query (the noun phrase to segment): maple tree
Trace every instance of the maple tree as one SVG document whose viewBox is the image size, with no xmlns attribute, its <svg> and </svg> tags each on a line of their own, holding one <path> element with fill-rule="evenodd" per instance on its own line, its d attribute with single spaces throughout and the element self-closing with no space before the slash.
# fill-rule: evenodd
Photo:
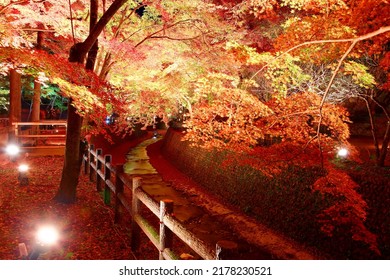
<svg viewBox="0 0 390 280">
<path fill-rule="evenodd" d="M 80 76 L 84 71 L 80 71 L 80 67 L 76 67 L 68 63 L 64 63 L 64 58 L 56 61 L 62 65 L 53 65 L 53 58 L 42 52 L 36 51 L 35 53 L 25 49 L 18 50 L 14 48 L 2 49 L 3 54 L 8 52 L 8 57 L 5 58 L 15 65 L 27 63 L 31 67 L 28 71 L 35 68 L 35 71 L 39 69 L 47 72 L 54 83 L 58 83 L 71 99 L 69 103 L 67 144 L 66 158 L 64 166 L 63 179 L 59 191 L 58 199 L 67 202 L 71 202 L 75 200 L 76 187 L 80 165 L 79 154 L 79 144 L 81 125 L 81 116 L 76 113 L 76 107 L 85 113 L 87 108 L 96 107 L 96 105 L 103 107 L 102 103 L 96 101 L 88 90 L 75 86 L 76 83 L 81 86 L 93 84 L 93 75 L 85 74 Z M 22 5 L 30 5 L 33 11 L 44 13 L 43 11 L 52 11 L 51 6 L 44 5 L 38 7 L 43 1 L 28 1 L 26 2 L 10 2 L 3 10 L 14 5 L 21 5 L 23 11 L 27 9 Z M 97 37 L 108 20 L 123 3 L 117 1 L 107 13 L 96 30 L 95 33 L 91 32 L 92 37 Z M 81 49 L 81 51 L 71 52 L 69 62 L 76 61 L 82 63 L 86 53 L 85 49 Z M 101 83 L 95 78 L 95 89 L 101 90 Z M 84 45 L 76 44 L 79 48 L 91 44 L 87 41 Z M 63 77 L 72 73 L 73 71 L 74 76 Z M 53 72 L 46 71 L 52 66 Z M 72 97 L 76 97 L 76 101 L 72 103 Z M 58 71 L 62 68 L 69 68 L 64 71 Z M 74 81 L 81 77 L 78 83 Z M 19 15 L 18 9 L 14 14 Z M 28 23 L 33 26 L 34 21 Z M 82 57 L 75 57 L 78 53 Z M 6 46 L 10 45 L 5 41 Z M 69 81 L 73 82 L 72 87 Z M 72 96 L 72 92 L 77 93 Z M 94 39 L 88 39 L 93 42 Z M 35 59 L 34 63 L 30 61 Z M 10 16 L 7 13 L 6 17 Z M 83 98 L 83 91 L 85 94 Z"/>
<path fill-rule="evenodd" d="M 279 138 L 283 145 L 290 145 L 292 150 L 321 149 L 317 162 L 329 170 L 328 175 L 316 182 L 316 188 L 342 184 L 333 177 L 341 176 L 329 163 L 328 153 L 333 153 L 336 146 L 348 145 L 348 112 L 337 102 L 356 95 L 364 98 L 370 106 L 375 104 L 383 109 L 389 121 L 388 111 L 378 99 L 379 89 L 388 95 L 389 79 L 389 53 L 383 46 L 388 42 L 389 34 L 388 19 L 382 11 L 389 11 L 389 5 L 383 1 L 301 0 L 266 1 L 261 0 L 235 1 L 216 1 L 206 4 L 202 1 L 102 1 L 111 6 L 102 8 L 102 15 L 98 21 L 95 16 L 98 1 L 90 1 L 94 8 L 89 9 L 88 1 L 78 1 L 72 3 L 70 17 L 68 4 L 48 1 L 3 1 L 0 12 L 1 40 L 0 57 L 4 69 L 14 68 L 50 80 L 61 88 L 64 95 L 70 97 L 67 153 L 58 198 L 71 203 L 75 198 L 78 175 L 82 117 L 87 117 L 96 127 L 101 128 L 105 117 L 115 112 L 119 115 L 118 120 L 112 127 L 113 131 L 132 130 L 134 122 L 147 126 L 154 123 L 157 117 L 167 122 L 178 114 L 184 118 L 185 138 L 209 148 L 232 149 L 237 152 L 247 151 L 256 146 L 268 135 Z M 57 54 L 50 55 L 40 50 L 31 51 L 33 34 L 38 30 L 59 36 L 61 43 L 49 45 Z M 379 164 L 384 162 L 390 137 L 389 125 L 377 160 Z M 375 61 L 385 78 L 381 81 L 372 73 L 367 61 Z M 354 193 L 344 192 L 361 206 L 349 212 L 358 214 L 364 203 Z M 87 55 L 87 69 L 94 69 L 101 79 L 83 68 Z M 348 179 L 345 187 L 355 188 L 353 182 Z M 364 220 L 364 215 L 355 215 L 358 221 Z M 364 239 L 374 244 L 368 233 Z M 99 36 L 100 49 L 95 45 Z M 91 23 L 90 29 L 87 22 L 90 17 Z M 67 58 L 76 64 L 66 62 Z"/>
<path fill-rule="evenodd" d="M 377 164 L 383 167 L 387 152 L 387 148 L 390 138 L 389 116 L 387 98 L 389 90 L 388 85 L 388 50 L 387 46 L 389 38 L 389 20 L 388 16 L 390 9 L 389 4 L 382 1 L 335 1 L 339 4 L 324 9 L 310 2 L 300 1 L 285 1 L 295 4 L 294 8 L 298 10 L 297 15 L 289 18 L 284 26 L 286 32 L 276 40 L 276 48 L 293 51 L 306 62 L 329 65 L 328 67 L 337 67 L 325 92 L 329 102 L 351 98 L 362 98 L 367 105 L 376 152 Z M 381 148 L 379 145 L 378 134 L 372 113 L 374 107 L 380 108 L 387 121 L 386 129 L 381 137 L 383 139 Z M 340 93 L 338 88 L 330 88 L 335 80 L 344 76 L 349 77 L 356 86 L 354 91 Z M 301 9 L 305 11 L 302 15 L 298 14 Z"/>
<path fill-rule="evenodd" d="M 66 146 L 64 166 L 59 190 L 56 196 L 59 201 L 70 203 L 75 201 L 76 197 L 76 191 L 81 164 L 81 158 L 83 153 L 80 149 L 82 118 L 77 112 L 75 107 L 72 104 L 74 99 L 70 99 L 68 107 L 68 112 Z M 98 37 L 106 25 L 114 15 L 126 1 L 122 0 L 115 0 L 99 20 L 95 23 L 96 19 L 97 9 L 94 10 L 94 19 L 91 20 L 91 29 L 87 38 L 81 43 L 77 43 L 70 48 L 69 61 L 83 64 L 88 53 L 87 69 L 92 70 L 94 65 L 94 58 L 90 58 L 89 52 L 92 51 Z M 96 2 L 90 1 L 96 6 Z"/>
</svg>

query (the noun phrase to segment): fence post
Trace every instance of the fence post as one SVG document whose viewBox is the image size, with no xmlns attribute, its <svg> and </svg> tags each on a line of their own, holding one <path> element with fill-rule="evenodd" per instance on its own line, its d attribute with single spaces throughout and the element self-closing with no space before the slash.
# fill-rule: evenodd
<svg viewBox="0 0 390 280">
<path fill-rule="evenodd" d="M 89 149 L 88 152 L 88 157 L 89 163 L 88 161 L 89 169 L 89 177 L 90 181 L 93 181 L 93 172 L 94 174 L 93 170 L 92 163 L 94 163 L 95 159 L 94 161 L 94 154 L 93 156 L 92 151 L 94 150 L 94 146 L 95 145 L 91 144 Z"/>
<path fill-rule="evenodd" d="M 99 174 L 98 171 L 102 169 L 102 163 L 99 158 L 102 154 L 102 148 L 101 150 L 100 148 L 96 150 L 96 189 L 99 193 L 102 189 L 101 184 L 102 179 Z"/>
<path fill-rule="evenodd" d="M 140 214 L 139 213 L 140 207 L 140 202 L 136 195 L 136 191 L 142 184 L 142 178 L 140 177 L 134 177 L 132 181 L 133 186 L 132 187 L 132 210 L 131 217 L 132 215 L 131 235 L 131 247 L 133 251 L 135 251 L 139 248 L 140 238 L 140 229 L 136 221 L 135 217 Z"/>
<path fill-rule="evenodd" d="M 160 239 L 159 240 L 160 244 L 159 253 L 159 258 L 160 260 L 164 260 L 163 253 L 166 248 L 172 248 L 173 238 L 173 234 L 171 230 L 167 228 L 163 222 L 164 217 L 172 214 L 173 212 L 173 201 L 168 199 L 165 199 L 160 201 L 160 231 L 159 235 Z"/>
<path fill-rule="evenodd" d="M 83 155 L 84 171 L 85 176 L 87 173 L 88 175 L 89 159 L 89 151 L 90 147 L 88 147 L 87 151 Z M 85 157 L 87 158 L 84 158 Z"/>
<path fill-rule="evenodd" d="M 114 223 L 118 223 L 120 219 L 120 215 L 119 211 L 121 203 L 119 196 L 119 195 L 123 193 L 124 189 L 124 184 L 122 180 L 120 178 L 120 174 L 123 173 L 123 165 L 118 165 L 116 166 L 115 177 L 115 207 L 114 211 L 115 211 L 114 219 Z"/>
<path fill-rule="evenodd" d="M 111 155 L 105 155 L 104 160 L 104 203 L 107 205 L 109 205 L 111 201 L 111 192 L 106 182 L 111 179 L 111 172 L 110 168 L 107 167 L 107 164 L 111 163 L 112 159 Z"/>
<path fill-rule="evenodd" d="M 238 246 L 236 242 L 225 240 L 220 240 L 222 241 L 218 241 L 216 245 L 216 260 L 225 260 L 234 259 L 234 253 L 238 250 Z"/>
</svg>

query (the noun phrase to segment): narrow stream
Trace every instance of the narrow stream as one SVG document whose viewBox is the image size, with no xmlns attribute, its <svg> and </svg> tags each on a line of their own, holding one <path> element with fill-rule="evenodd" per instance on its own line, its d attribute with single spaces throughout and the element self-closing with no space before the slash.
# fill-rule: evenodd
<svg viewBox="0 0 390 280">
<path fill-rule="evenodd" d="M 195 205 L 188 201 L 182 193 L 176 190 L 170 185 L 163 181 L 161 177 L 152 165 L 150 164 L 146 149 L 148 145 L 155 143 L 160 138 L 151 138 L 141 143 L 137 146 L 130 150 L 126 157 L 127 161 L 124 166 L 125 173 L 131 176 L 139 176 L 143 178 L 142 188 L 147 193 L 157 202 L 164 199 L 170 199 L 174 201 L 174 209 L 175 217 L 180 221 L 192 232 L 199 238 L 213 246 L 220 240 L 227 240 L 234 241 L 239 245 L 240 259 L 271 259 L 270 255 L 257 249 L 251 247 L 244 241 L 240 240 L 231 232 L 227 226 L 219 223 L 213 216 L 206 212 L 200 207 Z"/>
</svg>

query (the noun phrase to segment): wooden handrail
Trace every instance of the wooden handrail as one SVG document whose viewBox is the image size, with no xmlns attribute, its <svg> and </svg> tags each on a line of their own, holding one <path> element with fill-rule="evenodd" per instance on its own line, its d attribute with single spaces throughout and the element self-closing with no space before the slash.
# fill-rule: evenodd
<svg viewBox="0 0 390 280">
<path fill-rule="evenodd" d="M 36 139 L 34 140 L 43 139 L 47 139 L 52 138 L 61 139 L 65 140 L 66 134 L 64 134 L 64 129 L 66 132 L 67 126 L 67 122 L 62 120 L 48 120 L 50 121 L 28 122 L 13 122 L 12 124 L 14 131 L 14 137 L 17 139 Z M 64 127 L 62 128 L 58 128 L 58 132 L 57 129 L 51 129 L 45 130 L 39 127 L 42 126 L 49 126 Z M 22 134 L 21 129 L 19 129 L 23 127 L 36 127 L 34 128 L 26 130 L 30 134 Z M 46 133 L 50 131 L 52 133 Z M 64 141 L 63 145 L 65 145 L 65 141 Z M 55 134 L 60 133 L 62 134 Z"/>
<path fill-rule="evenodd" d="M 48 125 L 60 125 L 67 126 L 67 122 L 66 121 L 58 120 L 51 120 L 49 121 L 30 122 L 12 122 L 12 125 L 19 126 L 26 125 L 31 126 Z"/>
<path fill-rule="evenodd" d="M 173 208 L 173 201 L 160 201 L 160 205 L 149 195 L 142 189 L 142 177 L 135 177 L 130 182 L 123 172 L 123 165 L 116 166 L 112 165 L 110 155 L 103 156 L 101 150 L 94 150 L 94 146 L 90 145 L 85 155 L 83 155 L 84 173 L 89 175 L 90 181 L 96 181 L 96 189 L 101 191 L 100 182 L 104 183 L 104 192 L 112 192 L 115 196 L 115 222 L 119 221 L 119 207 L 124 207 L 133 220 L 131 234 L 132 242 L 132 249 L 139 245 L 139 232 L 142 231 L 156 248 L 159 252 L 159 259 L 178 259 L 177 255 L 172 249 L 172 238 L 171 234 L 173 234 L 186 244 L 203 259 L 220 259 L 220 254 L 225 253 L 220 245 L 217 245 L 213 248 L 209 246 L 202 240 L 197 237 L 184 226 L 181 222 L 176 219 L 171 211 Z M 148 220 L 143 217 L 140 208 L 141 203 L 160 220 L 160 225 L 158 232 Z M 124 194 L 124 190 L 132 190 L 132 201 Z M 111 203 L 110 199 L 106 199 L 106 193 L 104 201 L 107 205 Z M 115 184 L 113 181 L 112 175 L 115 175 Z"/>
</svg>

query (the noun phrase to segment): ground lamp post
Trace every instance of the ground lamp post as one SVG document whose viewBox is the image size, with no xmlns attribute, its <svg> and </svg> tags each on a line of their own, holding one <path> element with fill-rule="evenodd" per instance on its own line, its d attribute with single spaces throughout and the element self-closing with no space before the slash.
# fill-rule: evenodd
<svg viewBox="0 0 390 280">
<path fill-rule="evenodd" d="M 37 260 L 41 254 L 47 252 L 50 248 L 52 246 L 58 241 L 59 235 L 59 234 L 56 228 L 52 226 L 44 226 L 40 228 L 39 228 L 36 234 L 36 240 L 30 253 L 28 253 L 25 243 L 20 243 L 19 246 L 19 250 L 21 258 L 29 260 Z"/>
<path fill-rule="evenodd" d="M 12 161 L 14 161 L 16 157 L 19 153 L 20 152 L 20 148 L 17 145 L 13 144 L 9 144 L 6 148 L 6 152 L 10 157 Z"/>
<path fill-rule="evenodd" d="M 18 174 L 18 179 L 20 186 L 27 186 L 29 183 L 28 172 L 29 166 L 25 164 L 20 164 L 18 168 L 19 173 Z"/>
</svg>

